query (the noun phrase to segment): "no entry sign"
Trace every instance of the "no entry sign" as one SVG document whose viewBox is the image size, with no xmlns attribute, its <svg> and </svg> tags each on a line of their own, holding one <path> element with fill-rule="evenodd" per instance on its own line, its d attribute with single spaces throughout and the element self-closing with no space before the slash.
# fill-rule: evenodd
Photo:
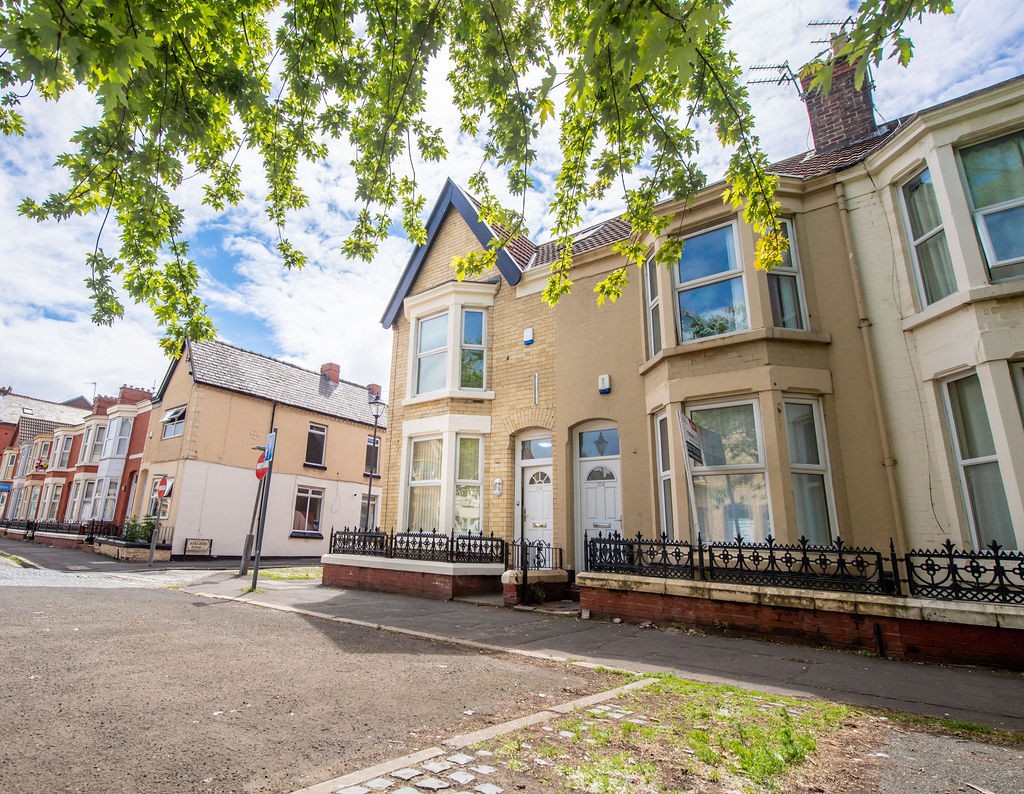
<svg viewBox="0 0 1024 794">
<path fill-rule="evenodd" d="M 266 458 L 265 453 L 261 452 L 258 458 L 255 469 L 256 478 L 259 480 L 263 479 L 267 474 L 269 465 L 265 458 Z"/>
<path fill-rule="evenodd" d="M 166 495 L 169 489 L 169 482 L 167 477 L 163 476 L 157 483 L 156 494 L 159 499 L 163 499 Z"/>
</svg>

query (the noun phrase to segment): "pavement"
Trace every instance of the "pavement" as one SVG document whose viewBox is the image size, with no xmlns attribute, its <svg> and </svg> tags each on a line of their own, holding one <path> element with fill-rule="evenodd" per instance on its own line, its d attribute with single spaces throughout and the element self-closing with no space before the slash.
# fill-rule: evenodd
<svg viewBox="0 0 1024 794">
<path fill-rule="evenodd" d="M 187 580 L 182 589 L 194 595 L 247 602 L 257 606 L 481 649 L 496 650 L 540 658 L 599 665 L 638 672 L 669 672 L 688 679 L 729 684 L 777 694 L 819 697 L 850 704 L 973 722 L 1006 730 L 1024 731 L 1024 675 L 975 667 L 957 667 L 909 663 L 832 650 L 605 621 L 580 619 L 571 602 L 547 605 L 544 609 L 503 608 L 497 598 L 481 602 L 443 601 L 408 596 L 324 587 L 314 580 L 276 580 L 261 578 L 256 592 L 247 592 L 251 577 L 238 578 L 236 561 L 225 571 L 225 561 L 200 561 L 158 563 L 148 572 L 144 563 L 115 563 L 78 550 L 56 549 L 0 538 L 0 551 L 15 555 L 51 570 L 107 580 L 127 575 L 119 586 L 132 586 L 133 579 L 158 585 L 156 576 Z"/>
</svg>

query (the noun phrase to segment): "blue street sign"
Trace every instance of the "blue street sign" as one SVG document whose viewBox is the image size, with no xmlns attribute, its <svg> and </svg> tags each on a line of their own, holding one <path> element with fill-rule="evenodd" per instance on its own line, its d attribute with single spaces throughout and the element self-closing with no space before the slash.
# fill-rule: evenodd
<svg viewBox="0 0 1024 794">
<path fill-rule="evenodd" d="M 276 431 L 270 433 L 267 437 L 265 455 L 265 461 L 269 464 L 273 460 L 276 441 Z"/>
</svg>

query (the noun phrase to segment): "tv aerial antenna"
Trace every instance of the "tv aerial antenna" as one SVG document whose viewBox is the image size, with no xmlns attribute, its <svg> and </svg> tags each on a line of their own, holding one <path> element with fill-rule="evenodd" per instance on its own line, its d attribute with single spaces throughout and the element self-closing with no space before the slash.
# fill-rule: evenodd
<svg viewBox="0 0 1024 794">
<path fill-rule="evenodd" d="M 747 85 L 776 85 L 780 86 L 789 83 L 793 85 L 802 100 L 804 94 L 797 76 L 791 68 L 788 60 L 780 64 L 767 64 L 748 67 L 750 72 L 766 73 L 774 72 L 774 76 L 766 76 L 748 80 Z"/>
</svg>

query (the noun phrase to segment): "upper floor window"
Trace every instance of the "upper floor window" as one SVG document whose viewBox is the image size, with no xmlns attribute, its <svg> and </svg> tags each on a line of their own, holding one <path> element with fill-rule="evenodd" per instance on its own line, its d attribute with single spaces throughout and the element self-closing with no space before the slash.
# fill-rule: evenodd
<svg viewBox="0 0 1024 794">
<path fill-rule="evenodd" d="M 923 305 L 929 305 L 956 291 L 956 283 L 941 217 L 936 199 L 935 190 L 929 170 L 925 168 L 902 187 L 903 203 L 920 299 Z"/>
<path fill-rule="evenodd" d="M 30 462 L 32 462 L 32 448 L 31 444 L 25 444 L 20 447 L 19 456 L 17 462 L 17 467 L 15 473 L 15 478 L 20 478 L 25 476 L 29 469 Z"/>
<path fill-rule="evenodd" d="M 305 461 L 305 465 L 314 466 L 324 466 L 325 462 L 325 451 L 326 445 L 327 427 L 320 424 L 310 423 L 308 428 Z"/>
<path fill-rule="evenodd" d="M 749 325 L 742 267 L 737 256 L 737 246 L 734 224 L 727 225 L 686 238 L 683 252 L 677 267 L 677 281 L 678 329 L 680 342 L 717 336 L 747 329 Z"/>
<path fill-rule="evenodd" d="M 89 458 L 89 452 L 91 448 L 91 442 L 93 430 L 93 426 L 87 426 L 79 452 L 78 460 L 78 464 L 88 463 Z"/>
<path fill-rule="evenodd" d="M 464 309 L 462 313 L 461 350 L 461 356 L 459 378 L 459 387 L 463 389 L 483 389 L 485 374 L 485 314 L 482 310 L 470 309 Z"/>
<path fill-rule="evenodd" d="M 10 452 L 4 455 L 2 472 L 0 470 L 0 479 L 8 480 L 13 479 L 17 453 Z"/>
<path fill-rule="evenodd" d="M 132 420 L 124 417 L 114 418 L 110 422 L 103 450 L 103 457 L 124 457 L 127 453 L 132 427 Z"/>
<path fill-rule="evenodd" d="M 784 219 L 781 223 L 781 233 L 789 242 L 789 248 L 783 256 L 782 262 L 770 271 L 767 276 L 773 325 L 778 328 L 805 330 L 807 326 L 803 296 L 803 288 L 794 232 L 791 221 Z"/>
<path fill-rule="evenodd" d="M 379 458 L 380 438 L 369 436 L 367 439 L 367 446 L 364 467 L 364 475 L 373 476 L 377 476 L 379 472 Z"/>
<path fill-rule="evenodd" d="M 448 312 L 419 321 L 418 330 L 416 365 L 416 384 L 415 393 L 419 394 L 439 390 L 446 386 L 447 339 Z"/>
<path fill-rule="evenodd" d="M 69 463 L 70 453 L 73 442 L 73 436 L 66 436 L 55 438 L 53 454 L 52 467 L 59 469 L 66 469 Z"/>
<path fill-rule="evenodd" d="M 162 416 L 161 421 L 163 425 L 162 434 L 163 439 L 178 437 L 183 434 L 183 430 L 187 406 L 180 406 L 169 410 Z"/>
<path fill-rule="evenodd" d="M 1024 132 L 1018 132 L 1002 138 L 962 149 L 960 158 L 978 233 L 982 243 L 993 280 L 1024 276 Z"/>
<path fill-rule="evenodd" d="M 649 356 L 652 357 L 658 354 L 662 349 L 660 300 L 657 265 L 651 260 L 646 263 L 644 278 L 646 303 L 647 307 L 648 341 Z"/>
<path fill-rule="evenodd" d="M 50 461 L 51 441 L 44 441 L 38 446 L 34 468 L 37 471 L 49 469 Z"/>
<path fill-rule="evenodd" d="M 100 425 L 95 428 L 93 437 L 92 446 L 89 452 L 89 456 L 88 460 L 91 462 L 98 460 L 102 451 L 105 439 L 107 429 L 107 425 Z"/>
</svg>

